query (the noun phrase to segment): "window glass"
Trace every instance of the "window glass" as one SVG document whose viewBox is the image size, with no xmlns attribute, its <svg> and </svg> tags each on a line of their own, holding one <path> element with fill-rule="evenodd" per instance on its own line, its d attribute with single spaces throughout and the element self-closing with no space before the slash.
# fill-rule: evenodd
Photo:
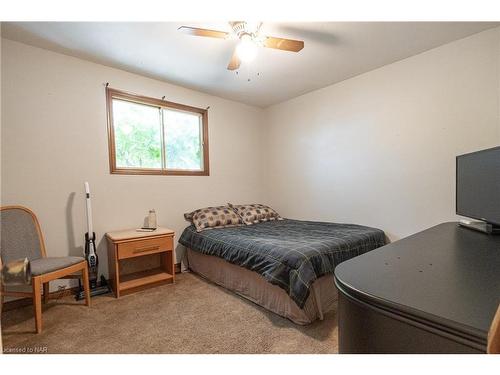
<svg viewBox="0 0 500 375">
<path fill-rule="evenodd" d="M 163 116 L 165 137 L 166 159 L 166 168 L 180 170 L 203 170 L 202 136 L 201 115 L 186 112 L 167 109 L 163 109 Z"/>
<path fill-rule="evenodd" d="M 121 168 L 150 168 L 161 169 L 162 165 L 161 144 L 161 125 L 160 112 L 158 107 L 149 106 L 121 100 L 113 99 L 113 113 L 116 160 L 116 167 Z"/>
</svg>

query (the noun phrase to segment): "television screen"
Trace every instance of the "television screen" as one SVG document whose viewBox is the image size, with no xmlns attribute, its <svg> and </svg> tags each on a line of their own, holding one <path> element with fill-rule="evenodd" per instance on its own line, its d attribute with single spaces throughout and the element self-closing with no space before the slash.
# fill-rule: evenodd
<svg viewBox="0 0 500 375">
<path fill-rule="evenodd" d="M 462 155 L 456 158 L 456 214 L 484 221 L 500 227 L 500 147 L 494 148 Z"/>
</svg>

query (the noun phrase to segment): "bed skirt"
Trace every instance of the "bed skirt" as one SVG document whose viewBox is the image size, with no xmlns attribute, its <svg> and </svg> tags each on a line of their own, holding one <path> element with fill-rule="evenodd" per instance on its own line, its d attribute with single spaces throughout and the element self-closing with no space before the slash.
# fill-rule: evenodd
<svg viewBox="0 0 500 375">
<path fill-rule="evenodd" d="M 187 247 L 187 257 L 189 269 L 203 277 L 263 307 L 268 310 L 286 318 L 299 325 L 309 324 L 318 319 L 323 319 L 323 314 L 333 308 L 337 301 L 338 297 L 333 275 L 323 276 L 313 282 L 310 293 L 302 310 L 283 289 L 270 283 L 260 274 L 230 263 L 218 257 L 200 253 Z"/>
</svg>

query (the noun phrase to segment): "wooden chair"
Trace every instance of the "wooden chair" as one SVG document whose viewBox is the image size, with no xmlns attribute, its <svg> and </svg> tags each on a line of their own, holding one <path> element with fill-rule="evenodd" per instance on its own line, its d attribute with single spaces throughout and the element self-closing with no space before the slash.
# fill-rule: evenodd
<svg viewBox="0 0 500 375">
<path fill-rule="evenodd" d="M 488 338 L 487 353 L 492 354 L 500 354 L 500 304 L 498 307 L 492 323 L 489 331 Z"/>
<path fill-rule="evenodd" d="M 88 270 L 86 260 L 82 257 L 47 257 L 42 233 L 38 220 L 33 212 L 25 207 L 17 206 L 0 207 L 0 263 L 14 260 L 27 257 L 30 262 L 32 278 L 32 292 L 25 292 L 7 291 L 3 285 L 2 287 L 0 304 L 4 303 L 4 296 L 29 297 L 33 299 L 36 333 L 42 333 L 42 310 L 41 289 L 43 285 L 44 304 L 49 300 L 49 282 L 60 278 L 74 278 L 76 273 L 81 273 L 85 294 L 85 305 L 90 307 L 90 295 Z"/>
</svg>

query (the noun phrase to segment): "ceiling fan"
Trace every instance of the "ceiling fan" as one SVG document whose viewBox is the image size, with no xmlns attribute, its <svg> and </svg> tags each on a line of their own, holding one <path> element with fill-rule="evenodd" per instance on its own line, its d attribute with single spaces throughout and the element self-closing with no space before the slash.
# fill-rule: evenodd
<svg viewBox="0 0 500 375">
<path fill-rule="evenodd" d="M 240 40 L 227 67 L 228 70 L 235 70 L 239 68 L 242 61 L 249 62 L 255 58 L 259 46 L 293 52 L 298 52 L 303 49 L 304 45 L 303 41 L 282 38 L 264 36 L 260 34 L 261 22 L 253 24 L 243 21 L 229 22 L 232 32 L 221 31 L 183 26 L 179 27 L 178 30 L 186 34 L 198 36 L 226 39 L 234 36 Z"/>
</svg>

